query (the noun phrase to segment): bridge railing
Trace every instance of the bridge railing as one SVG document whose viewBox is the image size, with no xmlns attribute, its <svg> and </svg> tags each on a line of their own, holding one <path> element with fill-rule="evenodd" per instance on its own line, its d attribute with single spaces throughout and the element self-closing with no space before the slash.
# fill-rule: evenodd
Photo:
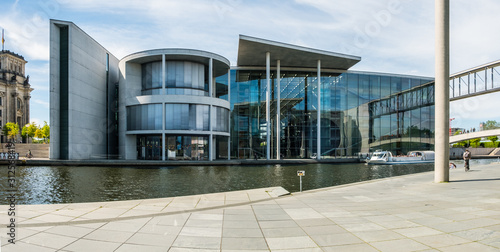
<svg viewBox="0 0 500 252">
<path fill-rule="evenodd" d="M 451 75 L 449 84 L 450 90 L 450 99 L 451 101 L 493 92 L 500 91 L 500 60 L 479 66 Z"/>
</svg>

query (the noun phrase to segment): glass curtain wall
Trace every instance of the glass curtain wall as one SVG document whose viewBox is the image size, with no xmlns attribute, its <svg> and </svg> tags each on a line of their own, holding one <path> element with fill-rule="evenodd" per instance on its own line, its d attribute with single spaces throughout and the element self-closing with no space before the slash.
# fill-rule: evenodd
<svg viewBox="0 0 500 252">
<path fill-rule="evenodd" d="M 166 81 L 166 94 L 171 95 L 188 95 L 205 96 L 209 96 L 208 91 L 208 71 L 207 66 L 202 64 L 198 63 L 183 61 L 166 61 L 166 67 L 165 71 Z"/>
<path fill-rule="evenodd" d="M 205 136 L 166 135 L 166 145 L 165 149 L 166 155 L 166 159 L 171 160 L 208 160 L 208 138 L 209 137 Z"/>
<path fill-rule="evenodd" d="M 392 150 L 395 154 L 405 153 L 411 149 L 433 149 L 434 113 L 434 92 L 433 85 L 427 83 L 432 80 L 378 74 L 349 72 L 345 73 L 334 73 L 322 72 L 321 82 L 321 158 L 355 157 L 361 153 L 366 154 L 376 149 Z M 280 134 L 279 138 L 282 158 L 311 158 L 316 153 L 317 121 L 317 79 L 316 72 L 281 71 L 280 108 Z M 232 158 L 262 158 L 266 156 L 266 87 L 265 70 L 232 70 L 231 75 L 235 76 L 231 83 L 231 138 Z M 277 91 L 275 71 L 271 71 L 271 89 L 271 159 L 276 158 L 276 133 Z"/>
<path fill-rule="evenodd" d="M 190 130 L 209 131 L 209 105 L 187 104 L 165 104 L 165 109 L 166 113 L 165 120 L 165 130 Z"/>
<path fill-rule="evenodd" d="M 146 104 L 144 105 L 139 105 L 129 106 L 126 108 L 127 114 L 127 130 L 162 130 L 162 104 Z"/>
<path fill-rule="evenodd" d="M 137 159 L 142 160 L 161 160 L 162 158 L 162 136 L 160 135 L 137 135 Z"/>
<path fill-rule="evenodd" d="M 391 77 L 397 80 L 390 80 L 394 88 L 394 83 L 401 82 L 401 90 L 376 100 L 369 102 L 370 116 L 370 152 L 377 149 L 390 150 L 396 155 L 401 155 L 413 150 L 429 150 L 433 149 L 434 143 L 434 85 L 427 82 L 430 80 L 405 78 Z M 387 85 L 388 82 L 381 81 L 381 86 Z"/>
<path fill-rule="evenodd" d="M 310 158 L 316 152 L 317 120 L 317 74 L 313 72 L 292 72 L 282 71 L 280 87 L 280 147 L 281 158 Z M 271 111 L 271 123 L 273 135 L 271 139 L 271 158 L 276 158 L 276 136 L 276 111 L 277 106 L 276 95 L 277 90 L 275 85 L 274 91 L 271 98 L 272 102 Z"/>
<path fill-rule="evenodd" d="M 162 69 L 162 62 L 160 61 L 153 62 L 142 64 L 142 95 L 157 95 L 161 94 L 162 84 L 162 75 L 161 77 Z"/>
<path fill-rule="evenodd" d="M 231 105 L 232 109 L 231 116 L 231 140 L 232 158 L 242 159 L 266 157 L 266 121 L 265 91 L 266 87 L 265 74 L 261 71 L 236 71 L 232 70 L 230 75 L 235 76 L 235 82 L 231 82 Z"/>
</svg>

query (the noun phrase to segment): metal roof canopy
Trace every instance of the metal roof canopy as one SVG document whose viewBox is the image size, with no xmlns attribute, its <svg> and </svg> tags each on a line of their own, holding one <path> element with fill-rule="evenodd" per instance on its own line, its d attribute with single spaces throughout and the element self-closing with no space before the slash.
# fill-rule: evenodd
<svg viewBox="0 0 500 252">
<path fill-rule="evenodd" d="M 271 63 L 271 67 L 276 67 L 276 60 L 280 60 L 280 67 L 291 67 L 316 68 L 318 64 L 317 61 L 321 59 L 321 68 L 328 69 L 334 69 L 347 70 L 361 60 L 361 57 L 337 53 L 315 49 L 278 42 L 242 35 L 239 36 L 239 43 L 237 65 L 240 66 L 266 66 L 266 53 L 270 51 Z"/>
</svg>

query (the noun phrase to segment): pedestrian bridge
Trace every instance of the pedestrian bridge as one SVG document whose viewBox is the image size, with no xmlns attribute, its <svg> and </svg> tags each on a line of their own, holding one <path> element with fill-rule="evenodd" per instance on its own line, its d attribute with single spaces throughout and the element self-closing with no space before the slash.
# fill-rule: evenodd
<svg viewBox="0 0 500 252">
<path fill-rule="evenodd" d="M 461 134 L 452 136 L 449 137 L 449 141 L 450 143 L 454 143 L 469 140 L 478 138 L 482 138 L 492 136 L 500 136 L 500 129 L 494 129 L 492 130 L 487 130 L 474 132 Z"/>
<path fill-rule="evenodd" d="M 450 97 L 450 101 L 453 101 L 467 98 L 491 93 L 500 91 L 500 59 L 499 61 L 492 62 L 479 66 L 451 75 L 449 83 Z"/>
</svg>

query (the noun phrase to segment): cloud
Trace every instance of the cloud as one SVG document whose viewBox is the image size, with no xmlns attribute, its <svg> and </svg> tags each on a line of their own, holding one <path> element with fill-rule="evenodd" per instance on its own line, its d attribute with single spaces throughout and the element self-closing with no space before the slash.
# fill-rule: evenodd
<svg viewBox="0 0 500 252">
<path fill-rule="evenodd" d="M 50 103 L 46 101 L 38 99 L 31 99 L 30 101 L 33 103 L 43 106 L 43 107 L 48 109 L 50 107 Z"/>
<path fill-rule="evenodd" d="M 5 49 L 20 53 L 21 51 L 25 58 L 28 58 L 38 60 L 49 60 L 48 21 L 43 18 L 40 12 L 34 14 L 21 11 L 17 1 L 9 8 L 3 9 L 0 13 L 0 23 L 5 31 Z"/>
</svg>

